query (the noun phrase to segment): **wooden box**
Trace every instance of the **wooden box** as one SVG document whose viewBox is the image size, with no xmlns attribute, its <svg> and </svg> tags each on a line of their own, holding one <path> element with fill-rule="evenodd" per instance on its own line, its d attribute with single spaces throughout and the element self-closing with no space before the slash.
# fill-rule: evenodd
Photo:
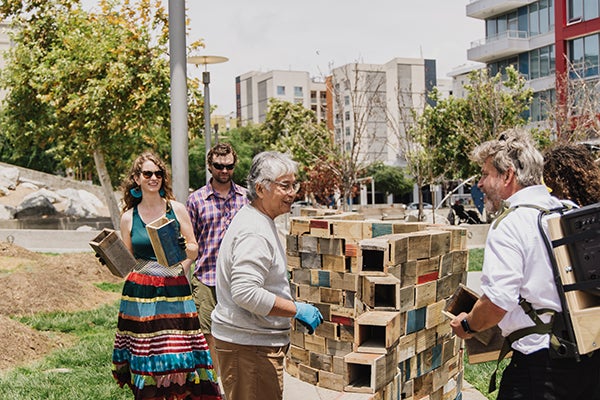
<svg viewBox="0 0 600 400">
<path fill-rule="evenodd" d="M 176 265 L 187 258 L 185 251 L 180 246 L 178 241 L 179 233 L 174 221 L 165 217 L 161 217 L 145 225 L 146 229 L 159 264 L 170 267 Z"/>
<path fill-rule="evenodd" d="M 356 318 L 355 323 L 354 351 L 358 352 L 377 353 L 384 354 L 398 342 L 400 336 L 404 334 L 404 324 L 403 319 L 404 315 L 398 312 L 382 311 L 369 311 Z"/>
<path fill-rule="evenodd" d="M 465 346 L 467 350 L 468 359 L 470 364 L 474 364 L 484 362 L 497 360 L 499 354 L 504 340 L 499 327 L 497 325 L 489 329 L 473 334 L 473 338 L 465 340 Z M 457 289 L 447 302 L 443 313 L 451 319 L 462 312 L 469 312 L 473 307 L 479 296 L 477 293 L 460 283 Z"/>
<path fill-rule="evenodd" d="M 102 257 L 111 273 L 116 276 L 121 277 L 125 277 L 134 267 L 137 261 L 114 230 L 110 229 L 104 229 L 95 237 L 89 243 L 96 253 Z"/>
<path fill-rule="evenodd" d="M 598 344 L 600 344 L 600 297 L 590 293 L 578 290 L 573 290 L 565 293 L 566 300 L 569 311 L 579 354 L 586 354 L 598 349 Z M 576 279 L 566 244 L 555 248 L 554 253 L 559 271 L 562 284 L 567 285 L 576 283 Z M 552 218 L 548 220 L 548 227 L 551 239 L 556 240 L 564 236 L 559 218 Z"/>
<path fill-rule="evenodd" d="M 397 363 L 397 352 L 393 351 L 387 354 L 363 353 L 352 352 L 343 357 L 346 364 L 346 372 L 345 377 L 346 385 L 343 389 L 348 392 L 369 393 L 374 393 L 389 383 L 392 378 L 396 375 Z"/>
<path fill-rule="evenodd" d="M 396 278 L 392 276 L 363 276 L 362 293 L 362 300 L 365 304 L 374 309 L 385 310 L 391 310 L 398 311 L 400 308 L 400 281 Z"/>
</svg>

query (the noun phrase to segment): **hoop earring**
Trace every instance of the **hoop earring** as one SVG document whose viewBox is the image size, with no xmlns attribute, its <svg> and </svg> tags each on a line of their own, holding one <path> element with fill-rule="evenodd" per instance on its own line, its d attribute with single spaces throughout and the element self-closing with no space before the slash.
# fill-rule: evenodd
<svg viewBox="0 0 600 400">
<path fill-rule="evenodd" d="M 163 189 L 165 188 L 161 188 L 159 191 L 159 195 L 164 198 L 166 194 L 165 190 Z"/>
<path fill-rule="evenodd" d="M 140 188 L 141 187 L 135 187 L 137 188 L 133 188 L 129 191 L 133 198 L 138 199 L 142 198 L 142 192 Z"/>
</svg>

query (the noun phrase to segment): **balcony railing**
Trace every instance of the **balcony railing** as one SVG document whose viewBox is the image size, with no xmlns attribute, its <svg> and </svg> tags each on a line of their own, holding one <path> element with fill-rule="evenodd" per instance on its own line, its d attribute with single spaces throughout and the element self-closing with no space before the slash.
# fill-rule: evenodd
<svg viewBox="0 0 600 400">
<path fill-rule="evenodd" d="M 528 39 L 529 35 L 527 31 L 511 30 L 507 30 L 496 35 L 488 37 L 471 42 L 471 48 L 482 46 L 497 41 L 507 39 Z"/>
</svg>

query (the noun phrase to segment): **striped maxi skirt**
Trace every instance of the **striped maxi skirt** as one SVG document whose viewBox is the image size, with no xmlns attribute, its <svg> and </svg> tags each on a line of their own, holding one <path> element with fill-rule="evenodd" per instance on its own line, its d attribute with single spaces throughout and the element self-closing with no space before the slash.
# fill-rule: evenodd
<svg viewBox="0 0 600 400">
<path fill-rule="evenodd" d="M 128 276 L 123 289 L 113 352 L 113 376 L 121 387 L 128 384 L 136 399 L 167 399 L 214 400 L 221 399 L 216 373 L 213 368 L 212 361 L 204 336 L 200 329 L 198 317 L 188 281 L 184 275 L 172 276 L 158 276 L 132 271 Z"/>
</svg>

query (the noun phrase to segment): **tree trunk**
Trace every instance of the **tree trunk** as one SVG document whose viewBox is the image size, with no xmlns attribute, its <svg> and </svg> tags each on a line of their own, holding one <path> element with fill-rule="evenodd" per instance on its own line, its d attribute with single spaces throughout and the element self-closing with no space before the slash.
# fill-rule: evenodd
<svg viewBox="0 0 600 400">
<path fill-rule="evenodd" d="M 107 170 L 103 153 L 98 150 L 94 150 L 93 155 L 96 168 L 103 191 L 114 229 L 118 231 L 120 226 L 120 212 L 114 193 L 110 177 Z"/>
</svg>

